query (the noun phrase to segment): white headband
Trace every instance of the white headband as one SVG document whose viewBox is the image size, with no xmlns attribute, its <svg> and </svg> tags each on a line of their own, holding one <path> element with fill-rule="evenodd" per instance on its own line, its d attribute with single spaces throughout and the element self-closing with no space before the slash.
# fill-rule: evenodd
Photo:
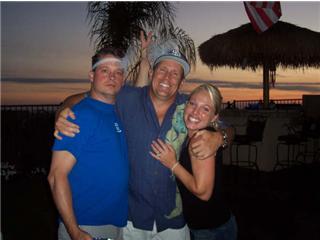
<svg viewBox="0 0 320 240">
<path fill-rule="evenodd" d="M 92 67 L 92 70 L 94 70 L 100 65 L 104 63 L 111 62 L 115 62 L 120 63 L 122 69 L 123 67 L 122 63 L 121 65 L 122 61 L 120 59 L 113 57 L 107 57 L 105 58 L 104 58 L 95 63 Z"/>
</svg>

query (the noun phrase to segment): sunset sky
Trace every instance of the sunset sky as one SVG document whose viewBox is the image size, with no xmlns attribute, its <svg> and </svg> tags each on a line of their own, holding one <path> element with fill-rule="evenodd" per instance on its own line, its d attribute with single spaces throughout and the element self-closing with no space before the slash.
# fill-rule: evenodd
<svg viewBox="0 0 320 240">
<path fill-rule="evenodd" d="M 70 94 L 88 89 L 89 85 L 85 80 L 90 66 L 90 60 L 94 47 L 89 38 L 90 25 L 86 18 L 87 12 L 87 2 L 1 2 L 1 60 L 2 104 L 43 103 L 57 103 Z M 176 2 L 176 25 L 185 30 L 195 42 L 196 48 L 203 42 L 216 35 L 237 27 L 249 21 L 243 6 L 243 2 Z M 196 79 L 215 81 L 222 91 L 225 100 L 240 99 L 258 99 L 262 97 L 261 83 L 263 78 L 261 69 L 255 72 L 236 69 L 222 68 L 215 69 L 211 72 L 207 66 L 201 64 L 199 59 L 196 69 L 187 77 L 191 80 Z M 271 98 L 301 98 L 301 94 L 320 94 L 320 69 L 305 69 L 287 70 L 277 69 L 277 81 L 276 88 L 270 91 Z M 288 22 L 320 32 L 320 2 L 281 2 L 282 12 L 281 20 Z M 62 79 L 57 81 L 46 79 Z M 192 85 L 186 85 L 189 89 Z"/>
</svg>

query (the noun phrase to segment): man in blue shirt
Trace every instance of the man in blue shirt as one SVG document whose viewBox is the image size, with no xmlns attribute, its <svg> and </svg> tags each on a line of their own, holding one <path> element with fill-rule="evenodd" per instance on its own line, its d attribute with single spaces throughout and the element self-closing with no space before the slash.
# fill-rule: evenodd
<svg viewBox="0 0 320 240">
<path fill-rule="evenodd" d="M 128 153 L 130 170 L 129 179 L 129 219 L 127 227 L 124 230 L 124 239 L 137 239 L 141 240 L 156 239 L 172 239 L 179 240 L 189 239 L 189 232 L 182 215 L 181 202 L 176 190 L 176 184 L 175 179 L 171 177 L 171 171 L 167 169 L 157 161 L 155 161 L 149 153 L 152 141 L 158 138 L 164 139 L 171 138 L 175 136 L 167 136 L 172 133 L 175 109 L 186 102 L 186 95 L 179 94 L 178 90 L 185 76 L 189 73 L 190 67 L 186 59 L 179 51 L 174 50 L 170 50 L 157 58 L 153 64 L 153 68 L 149 72 L 150 86 L 139 88 L 126 86 L 118 93 L 116 104 L 119 115 L 124 124 L 128 145 Z M 215 153 L 217 149 L 223 142 L 223 136 L 219 133 L 210 133 L 203 131 L 196 137 L 199 139 L 192 147 L 193 154 L 200 156 L 207 156 Z M 59 121 L 59 125 L 64 121 L 62 116 Z M 73 125 L 67 131 L 72 131 Z M 61 132 L 66 130 L 60 128 Z M 179 143 L 181 146 L 183 138 Z"/>
<path fill-rule="evenodd" d="M 58 233 L 59 240 L 76 239 L 88 240 L 93 238 L 106 239 L 118 237 L 119 227 L 125 226 L 127 222 L 128 204 L 128 170 L 127 147 L 122 125 L 115 111 L 115 105 L 116 95 L 124 83 L 124 71 L 119 57 L 114 49 L 102 49 L 93 57 L 92 68 L 89 74 L 91 85 L 89 96 L 73 106 L 73 111 L 78 117 L 71 121 L 81 127 L 81 132 L 74 137 L 63 136 L 62 140 L 56 140 L 53 147 L 52 162 L 48 179 L 52 192 L 54 200 L 60 215 L 60 221 Z"/>
</svg>

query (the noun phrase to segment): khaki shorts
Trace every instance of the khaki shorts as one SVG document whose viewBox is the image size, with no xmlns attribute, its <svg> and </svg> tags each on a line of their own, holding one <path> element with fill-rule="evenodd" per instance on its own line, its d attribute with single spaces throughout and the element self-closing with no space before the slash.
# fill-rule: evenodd
<svg viewBox="0 0 320 240">
<path fill-rule="evenodd" d="M 138 240 L 136 239 L 143 240 L 190 240 L 190 236 L 189 229 L 186 224 L 183 228 L 177 229 L 167 229 L 161 232 L 157 232 L 156 226 L 155 222 L 152 231 L 138 229 L 134 227 L 131 221 L 128 221 L 127 226 L 123 228 L 123 240 Z"/>
</svg>

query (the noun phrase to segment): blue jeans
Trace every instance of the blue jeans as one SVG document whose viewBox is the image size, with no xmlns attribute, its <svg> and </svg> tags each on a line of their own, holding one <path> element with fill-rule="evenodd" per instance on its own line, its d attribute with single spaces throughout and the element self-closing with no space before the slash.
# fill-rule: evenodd
<svg viewBox="0 0 320 240">
<path fill-rule="evenodd" d="M 234 216 L 232 215 L 228 221 L 224 224 L 219 227 L 210 229 L 199 229 L 201 230 L 195 229 L 190 229 L 191 239 L 192 240 L 236 240 L 237 238 L 237 224 Z"/>
</svg>

